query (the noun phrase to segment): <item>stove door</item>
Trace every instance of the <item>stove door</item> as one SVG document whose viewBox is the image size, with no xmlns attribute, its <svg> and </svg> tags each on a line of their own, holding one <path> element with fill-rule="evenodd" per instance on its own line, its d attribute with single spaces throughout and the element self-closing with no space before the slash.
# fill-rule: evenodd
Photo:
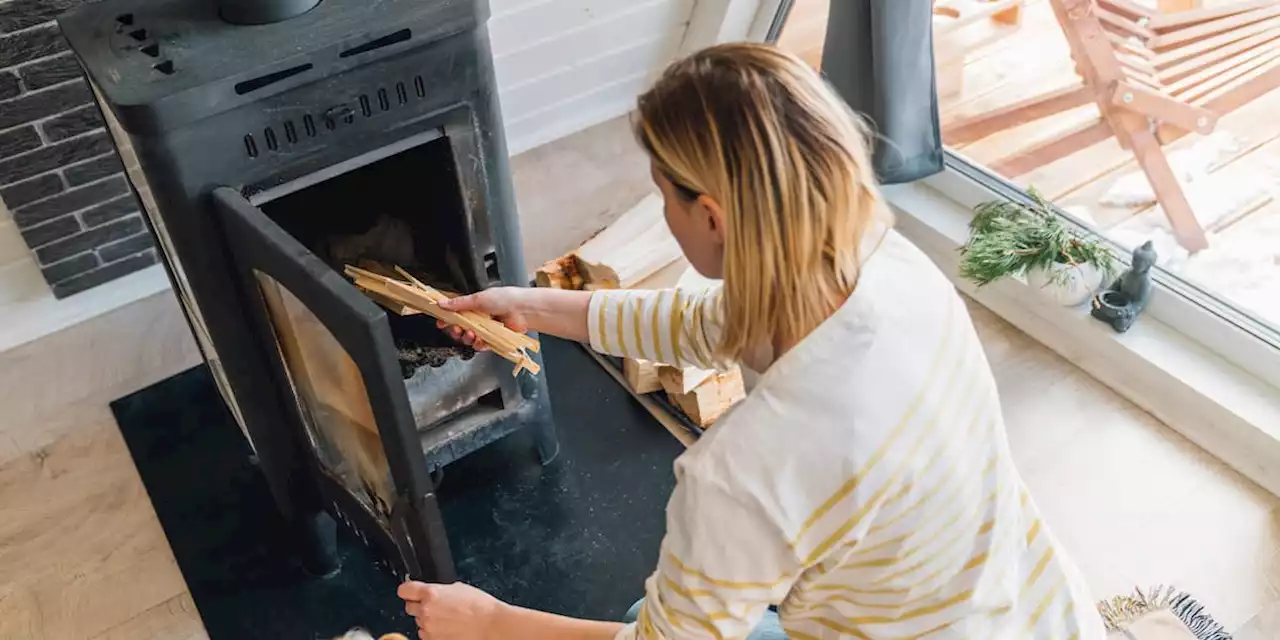
<svg viewBox="0 0 1280 640">
<path fill-rule="evenodd" d="M 332 514 L 375 551 L 400 575 L 448 583 L 455 578 L 443 525 L 409 405 L 386 316 L 380 308 L 233 189 L 222 186 L 213 193 L 215 207 L 221 217 L 234 258 L 243 275 L 259 334 L 267 348 L 276 349 L 275 374 L 313 461 L 318 484 Z"/>
</svg>

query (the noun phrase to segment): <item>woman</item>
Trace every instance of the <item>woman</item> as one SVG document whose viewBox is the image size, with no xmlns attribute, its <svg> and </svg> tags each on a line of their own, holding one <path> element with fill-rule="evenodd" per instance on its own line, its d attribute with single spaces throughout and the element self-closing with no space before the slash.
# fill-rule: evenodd
<svg viewBox="0 0 1280 640">
<path fill-rule="evenodd" d="M 724 284 L 707 291 L 567 291 L 501 288 L 454 300 L 451 309 L 487 311 L 513 327 L 585 341 L 604 353 L 709 367 L 737 360 L 763 373 L 754 390 L 679 458 L 660 558 L 633 624 L 583 621 L 512 607 L 468 586 L 407 584 L 399 590 L 425 639 L 794 638 L 1101 638 L 1104 632 L 1082 581 L 1046 529 L 1012 464 L 991 372 L 960 297 L 927 258 L 890 228 L 890 216 L 876 187 L 860 122 L 802 61 L 768 46 L 737 44 L 715 47 L 673 64 L 639 102 L 635 134 L 651 158 L 653 179 L 665 199 L 665 219 L 695 270 Z M 474 345 L 476 336 L 453 329 L 455 337 Z"/>
</svg>

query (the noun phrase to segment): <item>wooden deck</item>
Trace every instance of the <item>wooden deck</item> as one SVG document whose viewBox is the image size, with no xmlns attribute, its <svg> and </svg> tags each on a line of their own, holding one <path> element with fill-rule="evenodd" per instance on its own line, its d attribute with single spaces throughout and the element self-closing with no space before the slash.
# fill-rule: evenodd
<svg viewBox="0 0 1280 640">
<path fill-rule="evenodd" d="M 1164 147 L 1176 169 L 1185 168 L 1182 183 L 1198 219 L 1210 235 L 1210 248 L 1194 256 L 1172 255 L 1168 267 L 1276 325 L 1280 323 L 1280 245 L 1262 246 L 1257 234 L 1280 242 L 1280 203 L 1271 186 L 1280 183 L 1280 91 L 1276 89 L 1221 117 L 1212 136 L 1189 135 Z M 1047 0 L 1026 0 L 1020 24 L 1009 25 L 983 19 L 958 28 L 946 28 L 935 18 L 942 126 L 959 118 L 984 113 L 1023 99 L 1079 84 L 1065 39 Z M 1033 186 L 1063 207 L 1122 240 L 1134 240 L 1168 226 L 1156 205 L 1106 206 L 1102 198 L 1121 179 L 1140 188 L 1145 186 L 1132 155 L 1111 137 L 1049 164 L 1041 165 L 1013 180 L 1022 187 Z M 988 166 L 1005 157 L 1097 119 L 1097 106 L 1089 105 L 996 133 L 976 141 L 948 146 L 975 163 Z M 779 40 L 779 46 L 797 52 L 816 67 L 820 60 L 829 0 L 798 0 Z M 1255 280 L 1241 283 L 1228 262 L 1247 262 Z M 1204 6 L 1229 4 L 1232 0 L 1205 0 Z M 1162 253 L 1179 254 L 1175 245 Z"/>
</svg>

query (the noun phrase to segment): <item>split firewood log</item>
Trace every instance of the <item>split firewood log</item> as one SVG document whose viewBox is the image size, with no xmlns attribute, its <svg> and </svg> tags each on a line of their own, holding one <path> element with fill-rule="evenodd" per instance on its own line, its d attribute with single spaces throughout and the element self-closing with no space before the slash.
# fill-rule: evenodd
<svg viewBox="0 0 1280 640">
<path fill-rule="evenodd" d="M 659 376 L 659 365 L 649 360 L 630 358 L 623 358 L 623 377 L 634 394 L 645 394 L 655 392 L 663 389 Z"/>
<path fill-rule="evenodd" d="M 654 273 L 683 257 L 678 244 L 670 232 L 663 217 L 663 201 L 658 195 L 650 195 L 573 252 L 546 263 L 535 272 L 535 280 L 538 286 L 570 289 L 603 289 L 632 288 Z"/>
<path fill-rule="evenodd" d="M 661 386 L 669 394 L 685 394 L 691 392 L 704 382 L 715 375 L 716 371 L 690 366 L 685 367 L 663 366 L 658 369 L 658 375 Z"/>
<path fill-rule="evenodd" d="M 709 427 L 731 407 L 745 397 L 745 392 L 741 370 L 736 366 L 726 371 L 717 372 L 688 393 L 668 393 L 668 397 L 694 422 L 704 428 Z"/>
</svg>

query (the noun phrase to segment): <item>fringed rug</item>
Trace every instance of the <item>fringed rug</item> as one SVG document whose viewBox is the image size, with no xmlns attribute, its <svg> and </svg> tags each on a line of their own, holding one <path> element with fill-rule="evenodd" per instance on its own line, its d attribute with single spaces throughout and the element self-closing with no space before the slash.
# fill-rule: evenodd
<svg viewBox="0 0 1280 640">
<path fill-rule="evenodd" d="M 1148 590 L 1136 588 L 1132 595 L 1119 596 L 1099 603 L 1098 607 L 1106 625 L 1109 640 L 1232 640 L 1232 636 L 1191 596 L 1172 587 L 1157 586 Z"/>
</svg>

